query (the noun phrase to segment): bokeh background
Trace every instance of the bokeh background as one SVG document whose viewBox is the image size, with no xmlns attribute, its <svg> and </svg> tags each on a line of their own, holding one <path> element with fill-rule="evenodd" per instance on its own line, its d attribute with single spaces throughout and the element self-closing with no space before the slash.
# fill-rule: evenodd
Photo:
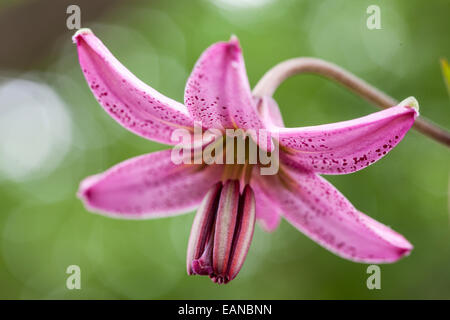
<svg viewBox="0 0 450 320">
<path fill-rule="evenodd" d="M 100 172 L 125 159 L 167 147 L 131 134 L 108 117 L 91 94 L 79 68 L 75 46 L 70 39 L 74 32 L 66 27 L 66 6 L 77 3 L 81 8 L 82 26 L 91 28 L 125 66 L 153 88 L 182 102 L 185 82 L 197 58 L 208 45 L 236 34 L 241 42 L 252 87 L 267 70 L 282 60 L 299 56 L 313 56 L 330 60 L 353 72 L 398 99 L 414 95 L 420 103 L 421 114 L 450 129 L 450 101 L 439 66 L 439 57 L 450 57 L 450 1 L 391 0 L 328 1 L 262 0 L 69 1 L 63 0 L 23 1 L 0 1 L 0 225 L 0 298 L 13 299 L 363 299 L 450 299 L 449 150 L 412 130 L 394 151 L 371 167 L 351 175 L 327 177 L 362 211 L 403 233 L 416 246 L 411 255 L 395 264 L 381 266 L 381 290 L 367 290 L 366 265 L 343 260 L 323 249 L 284 221 L 274 233 L 265 233 L 258 227 L 246 262 L 237 279 L 225 286 L 217 286 L 205 277 L 187 277 L 185 270 L 185 254 L 193 213 L 157 220 L 129 221 L 112 219 L 87 212 L 75 195 L 80 181 L 86 176 Z M 378 111 L 374 107 L 335 84 L 313 75 L 301 75 L 286 81 L 275 94 L 287 126 L 313 125 L 350 119 Z M 66 268 L 73 264 L 81 266 L 82 290 L 66 289 Z M 381 30 L 368 30 L 366 9 L 372 3 L 381 7 Z"/>
</svg>

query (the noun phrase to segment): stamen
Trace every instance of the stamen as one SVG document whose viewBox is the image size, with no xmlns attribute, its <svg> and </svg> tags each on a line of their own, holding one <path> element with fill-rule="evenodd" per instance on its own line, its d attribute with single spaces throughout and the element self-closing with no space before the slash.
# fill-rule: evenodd
<svg viewBox="0 0 450 320">
<path fill-rule="evenodd" d="M 255 223 L 255 197 L 250 185 L 246 184 L 241 195 L 240 190 L 240 184 L 238 180 L 229 180 L 225 182 L 216 184 L 206 195 L 195 217 L 189 242 L 187 263 L 188 275 L 209 275 L 212 281 L 220 284 L 224 284 L 234 279 L 242 267 L 252 239 Z M 251 170 L 251 166 L 240 165 L 237 171 L 241 177 L 246 175 L 247 170 Z"/>
<path fill-rule="evenodd" d="M 229 180 L 224 184 L 221 195 L 216 220 L 216 227 L 214 235 L 213 262 L 214 276 L 218 278 L 225 276 L 230 256 L 238 209 L 239 201 L 239 183 L 235 180 Z"/>
<path fill-rule="evenodd" d="M 256 214 L 255 196 L 253 191 L 248 184 L 244 189 L 243 193 L 240 199 L 237 221 L 234 236 L 231 256 L 228 267 L 227 274 L 227 281 L 230 281 L 234 279 L 240 270 L 244 262 L 251 243 L 254 231 Z"/>
<path fill-rule="evenodd" d="M 198 273 L 193 268 L 193 264 L 194 260 L 199 260 L 204 254 L 207 248 L 208 243 L 211 242 L 214 234 L 214 228 L 215 218 L 220 197 L 220 192 L 222 188 L 222 183 L 219 182 L 210 189 L 203 200 L 198 210 L 193 223 L 189 240 L 187 258 L 187 273 L 190 275 Z M 201 263 L 204 264 L 208 262 L 205 256 Z M 206 266 L 202 265 L 202 269 Z"/>
<path fill-rule="evenodd" d="M 213 237 L 214 232 L 211 232 L 208 239 L 206 247 L 201 257 L 192 261 L 192 270 L 193 270 L 195 274 L 202 275 L 209 275 L 213 273 L 212 262 L 212 253 L 214 240 Z"/>
</svg>

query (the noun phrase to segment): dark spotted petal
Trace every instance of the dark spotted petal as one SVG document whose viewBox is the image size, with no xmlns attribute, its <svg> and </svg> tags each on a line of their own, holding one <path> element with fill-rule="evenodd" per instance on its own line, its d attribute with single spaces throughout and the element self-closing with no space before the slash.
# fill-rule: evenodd
<svg viewBox="0 0 450 320">
<path fill-rule="evenodd" d="M 103 173 L 88 177 L 81 182 L 78 194 L 89 210 L 123 218 L 152 218 L 169 216 L 189 212 L 197 207 L 211 186 L 219 180 L 222 172 L 220 166 L 209 166 L 202 168 L 197 165 L 177 165 L 172 162 L 171 155 L 171 150 L 165 150 L 133 158 L 118 164 Z"/>
<path fill-rule="evenodd" d="M 280 154 L 284 161 L 294 166 L 307 169 L 322 174 L 342 174 L 354 172 L 363 169 L 381 158 L 399 143 L 413 124 L 418 114 L 418 102 L 412 97 L 405 100 L 397 106 L 357 119 L 336 123 L 311 127 L 291 128 L 278 128 L 280 145 L 287 151 Z"/>
<path fill-rule="evenodd" d="M 413 247 L 402 235 L 357 210 L 342 194 L 323 178 L 313 172 L 291 169 L 287 171 L 288 182 L 281 184 L 277 176 L 264 176 L 258 177 L 260 185 L 272 199 L 274 205 L 278 205 L 283 213 L 283 217 L 300 231 L 325 248 L 342 257 L 356 262 L 373 263 L 389 263 L 394 262 L 409 254 Z"/>
<path fill-rule="evenodd" d="M 163 95 L 144 83 L 135 76 L 118 61 L 97 37 L 88 29 L 81 29 L 72 37 L 77 46 L 80 65 L 91 90 L 101 105 L 109 115 L 124 127 L 134 133 L 151 140 L 172 145 L 179 141 L 172 141 L 171 136 L 173 131 L 179 128 L 192 130 L 193 122 L 185 106 Z"/>
<path fill-rule="evenodd" d="M 214 44 L 205 50 L 196 64 L 187 82 L 185 93 L 185 104 L 193 118 L 205 127 L 223 129 L 229 128 L 256 129 L 261 129 L 263 125 L 258 115 L 254 101 L 251 92 L 245 68 L 244 61 L 237 37 L 233 37 L 227 42 L 221 42 Z"/>
</svg>

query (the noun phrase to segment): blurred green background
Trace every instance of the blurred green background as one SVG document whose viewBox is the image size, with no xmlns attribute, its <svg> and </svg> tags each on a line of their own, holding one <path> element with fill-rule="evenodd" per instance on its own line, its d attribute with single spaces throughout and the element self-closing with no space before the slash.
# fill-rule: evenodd
<svg viewBox="0 0 450 320">
<path fill-rule="evenodd" d="M 79 67 L 75 46 L 70 39 L 74 32 L 66 27 L 66 6 L 77 3 L 81 8 L 82 26 L 91 28 L 121 62 L 145 82 L 170 97 L 182 102 L 185 82 L 197 58 L 207 46 L 236 34 L 241 42 L 252 87 L 267 70 L 282 60 L 299 56 L 315 56 L 337 63 L 400 100 L 412 95 L 418 99 L 422 115 L 450 129 L 450 101 L 439 66 L 439 57 L 450 57 L 450 2 L 413 0 L 307 1 L 284 0 L 94 1 L 0 1 L 0 196 L 0 298 L 11 299 L 312 299 L 450 299 L 449 150 L 412 129 L 394 151 L 371 167 L 350 175 L 327 177 L 357 208 L 405 235 L 416 246 L 411 255 L 395 264 L 381 266 L 381 290 L 367 290 L 367 265 L 349 262 L 333 255 L 310 240 L 284 221 L 274 233 L 264 233 L 258 226 L 247 260 L 237 279 L 225 286 L 218 286 L 205 277 L 187 277 L 185 269 L 186 246 L 193 217 L 192 213 L 171 218 L 137 221 L 115 220 L 87 212 L 75 195 L 80 181 L 86 176 L 100 172 L 125 159 L 167 147 L 140 138 L 122 128 L 103 111 L 90 92 Z M 287 126 L 313 125 L 352 119 L 378 110 L 335 84 L 313 75 L 301 75 L 286 81 L 275 94 Z M 73 264 L 81 266 L 81 290 L 67 290 L 65 269 Z M 381 7 L 381 30 L 368 30 L 366 9 L 372 3 Z"/>
</svg>

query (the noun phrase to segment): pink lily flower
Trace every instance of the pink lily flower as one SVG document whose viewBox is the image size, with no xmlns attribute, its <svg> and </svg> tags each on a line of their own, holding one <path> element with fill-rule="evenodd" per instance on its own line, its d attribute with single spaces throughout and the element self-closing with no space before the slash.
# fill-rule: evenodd
<svg viewBox="0 0 450 320">
<path fill-rule="evenodd" d="M 268 97 L 258 98 L 252 96 L 238 40 L 233 36 L 230 41 L 213 44 L 201 56 L 187 82 L 184 105 L 164 96 L 138 79 L 120 63 L 89 29 L 81 29 L 72 38 L 77 45 L 81 68 L 94 95 L 108 114 L 121 125 L 132 132 L 147 139 L 175 146 L 171 138 L 173 131 L 184 128 L 192 132 L 196 122 L 201 122 L 203 128 L 215 128 L 222 131 L 227 128 L 264 129 L 274 134 L 274 145 L 279 146 L 279 169 L 276 175 L 261 175 L 257 168 L 263 165 L 221 164 L 175 164 L 171 159 L 171 150 L 155 152 L 127 160 L 102 173 L 87 178 L 81 183 L 78 195 L 89 210 L 115 217 L 140 219 L 172 216 L 198 208 L 192 227 L 187 254 L 187 271 L 189 275 L 207 275 L 216 283 L 226 283 L 234 279 L 242 267 L 251 242 L 256 220 L 267 231 L 275 230 L 282 216 L 296 228 L 322 246 L 341 257 L 357 262 L 370 263 L 391 263 L 410 253 L 413 247 L 403 236 L 359 211 L 337 190 L 318 174 L 346 174 L 360 170 L 379 160 L 401 141 L 418 116 L 418 102 L 412 97 L 391 108 L 357 119 L 331 124 L 298 128 L 285 128 L 279 109 L 275 101 Z"/>
</svg>

